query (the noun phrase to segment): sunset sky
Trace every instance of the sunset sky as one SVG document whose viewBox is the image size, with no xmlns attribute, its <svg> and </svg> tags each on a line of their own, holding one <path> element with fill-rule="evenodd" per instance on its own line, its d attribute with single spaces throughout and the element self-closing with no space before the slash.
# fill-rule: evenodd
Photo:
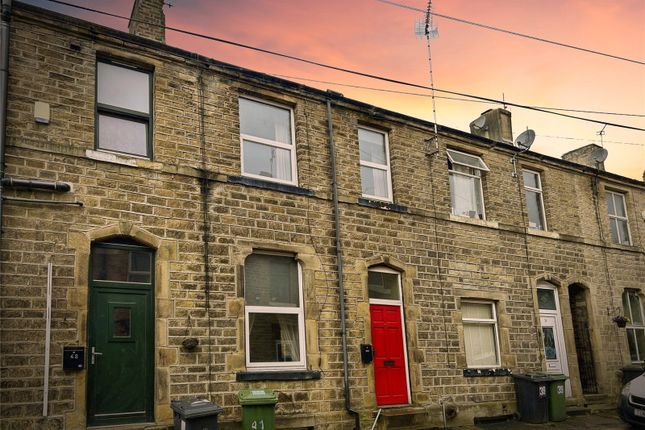
<svg viewBox="0 0 645 430">
<path fill-rule="evenodd" d="M 429 86 L 429 66 L 425 41 L 415 38 L 414 25 L 424 14 L 371 0 L 296 1 L 292 0 L 172 0 L 173 7 L 165 9 L 167 25 L 355 70 Z M 499 99 L 527 105 L 632 114 L 641 116 L 619 116 L 569 112 L 574 115 L 645 128 L 645 66 L 496 32 L 435 17 L 440 36 L 432 41 L 433 76 L 436 88 Z M 487 0 L 434 0 L 432 10 L 438 13 L 645 62 L 645 0 Z M 266 73 L 288 76 L 292 80 L 323 89 L 332 89 L 352 98 L 417 117 L 432 120 L 432 105 L 429 97 L 388 93 L 299 80 L 303 78 L 337 83 L 428 94 L 429 92 L 354 76 L 167 31 L 167 44 Z M 557 157 L 577 147 L 598 141 L 601 125 L 511 107 L 515 137 L 528 127 L 535 130 L 537 137 L 532 150 Z M 642 180 L 645 167 L 645 133 L 608 126 L 605 130 L 604 145 L 610 153 L 605 165 L 608 171 Z M 481 103 L 437 99 L 437 123 L 466 131 L 468 124 L 485 110 L 497 106 Z M 29 3 L 127 31 L 127 22 L 41 0 L 28 0 Z M 73 3 L 129 17 L 133 0 L 67 0 Z M 422 9 L 428 4 L 422 0 L 398 0 L 407 5 Z"/>
</svg>

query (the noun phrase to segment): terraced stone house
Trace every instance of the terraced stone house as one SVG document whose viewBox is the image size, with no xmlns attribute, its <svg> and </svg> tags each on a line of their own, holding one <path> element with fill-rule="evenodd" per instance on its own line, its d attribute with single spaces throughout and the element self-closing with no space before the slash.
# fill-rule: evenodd
<svg viewBox="0 0 645 430">
<path fill-rule="evenodd" d="M 0 329 L 0 429 L 55 428 L 76 429 L 127 424 L 129 428 L 167 428 L 172 422 L 171 400 L 202 396 L 221 406 L 220 429 L 240 428 L 239 390 L 265 387 L 277 392 L 277 428 L 369 429 L 380 411 L 377 428 L 420 428 L 471 424 L 474 420 L 515 414 L 517 407 L 512 374 L 539 371 L 567 374 L 567 405 L 573 409 L 612 403 L 628 368 L 642 366 L 645 355 L 644 285 L 645 275 L 645 183 L 604 171 L 593 145 L 559 159 L 514 147 L 509 111 L 488 110 L 469 133 L 431 123 L 168 46 L 164 42 L 162 0 L 135 0 L 129 34 L 17 2 L 3 1 L 1 77 L 7 88 L 2 97 L 2 166 Z M 629 325 L 621 329 L 611 319 L 618 314 L 629 317 Z"/>
</svg>

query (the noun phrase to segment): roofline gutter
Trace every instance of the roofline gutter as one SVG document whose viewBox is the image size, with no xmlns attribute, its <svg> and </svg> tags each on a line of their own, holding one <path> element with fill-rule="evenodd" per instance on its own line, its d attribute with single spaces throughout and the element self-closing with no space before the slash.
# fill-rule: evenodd
<svg viewBox="0 0 645 430">
<path fill-rule="evenodd" d="M 360 416 L 358 412 L 351 408 L 351 394 L 349 384 L 348 353 L 347 344 L 347 334 L 345 308 L 345 299 L 343 273 L 342 244 L 340 234 L 340 222 L 336 164 L 335 143 L 333 137 L 332 106 L 331 97 L 326 100 L 327 108 L 328 138 L 330 153 L 334 214 L 336 250 L 339 295 L 340 317 L 342 345 L 343 369 L 343 390 L 345 402 L 345 408 L 349 414 L 353 415 L 355 420 L 355 430 L 360 430 Z M 330 92 L 330 96 L 337 93 Z"/>
<path fill-rule="evenodd" d="M 9 45 L 10 25 L 12 5 L 10 0 L 2 0 L 1 8 L 0 37 L 0 179 L 4 177 L 4 166 L 6 139 L 7 96 L 8 78 L 9 52 Z M 2 196 L 2 186 L 0 186 L 0 238 L 2 235 L 2 217 L 3 213 Z"/>
</svg>

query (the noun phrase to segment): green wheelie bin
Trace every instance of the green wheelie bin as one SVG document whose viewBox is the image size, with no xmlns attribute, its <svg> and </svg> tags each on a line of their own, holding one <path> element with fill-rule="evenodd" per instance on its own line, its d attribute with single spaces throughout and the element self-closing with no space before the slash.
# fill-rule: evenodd
<svg viewBox="0 0 645 430">
<path fill-rule="evenodd" d="M 277 397 L 273 391 L 268 389 L 244 389 L 239 392 L 239 400 L 242 407 L 242 430 L 275 430 L 275 405 L 278 401 Z"/>
<path fill-rule="evenodd" d="M 565 384 L 567 376 L 560 374 L 548 374 L 550 382 L 548 399 L 549 407 L 549 421 L 563 421 L 566 419 Z"/>
</svg>

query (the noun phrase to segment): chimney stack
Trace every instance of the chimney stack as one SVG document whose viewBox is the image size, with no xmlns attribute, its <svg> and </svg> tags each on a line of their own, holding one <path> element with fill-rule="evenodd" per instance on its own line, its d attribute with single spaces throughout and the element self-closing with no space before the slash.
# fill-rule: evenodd
<svg viewBox="0 0 645 430">
<path fill-rule="evenodd" d="M 164 0 L 134 0 L 133 6 L 128 27 L 129 33 L 150 39 L 160 42 L 165 43 L 165 17 L 163 9 L 164 4 Z"/>
<path fill-rule="evenodd" d="M 498 108 L 496 109 L 490 109 L 482 113 L 480 117 L 470 123 L 470 129 L 472 134 L 490 139 L 496 141 L 504 143 L 513 144 L 513 138 L 511 116 L 511 112 L 505 109 Z"/>
<path fill-rule="evenodd" d="M 605 170 L 604 161 L 607 156 L 607 150 L 600 146 L 595 144 L 591 144 L 575 149 L 562 155 L 562 159 L 597 169 L 603 171 Z"/>
</svg>

